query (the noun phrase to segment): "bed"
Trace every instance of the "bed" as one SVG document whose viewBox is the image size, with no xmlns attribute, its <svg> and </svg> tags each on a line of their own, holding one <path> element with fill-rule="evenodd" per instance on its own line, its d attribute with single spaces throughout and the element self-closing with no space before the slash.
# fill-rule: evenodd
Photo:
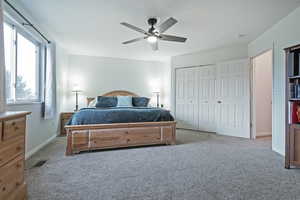
<svg viewBox="0 0 300 200">
<path fill-rule="evenodd" d="M 117 148 L 138 146 L 155 145 L 159 144 L 174 145 L 176 142 L 176 123 L 168 111 L 160 108 L 148 108 L 111 108 L 107 109 L 85 108 L 74 114 L 68 124 L 65 128 L 67 133 L 67 142 L 66 155 L 72 155 L 84 151 Z M 135 94 L 127 91 L 113 91 L 100 96 L 112 97 L 113 96 L 128 96 L 139 97 Z M 87 102 L 88 104 L 96 98 L 87 98 Z"/>
</svg>

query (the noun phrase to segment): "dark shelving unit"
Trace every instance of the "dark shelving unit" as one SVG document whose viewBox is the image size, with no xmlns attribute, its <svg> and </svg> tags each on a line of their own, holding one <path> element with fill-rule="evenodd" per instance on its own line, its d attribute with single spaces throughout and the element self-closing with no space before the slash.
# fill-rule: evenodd
<svg viewBox="0 0 300 200">
<path fill-rule="evenodd" d="M 299 45 L 293 46 L 285 49 L 286 59 L 286 146 L 285 167 L 288 169 L 292 167 L 300 167 L 300 43 Z"/>
</svg>

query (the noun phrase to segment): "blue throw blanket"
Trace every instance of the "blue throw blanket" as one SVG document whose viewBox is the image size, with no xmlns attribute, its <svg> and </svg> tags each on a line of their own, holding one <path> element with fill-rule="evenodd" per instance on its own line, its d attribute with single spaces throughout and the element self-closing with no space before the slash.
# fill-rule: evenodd
<svg viewBox="0 0 300 200">
<path fill-rule="evenodd" d="M 76 125 L 99 124 L 122 123 L 145 122 L 171 121 L 174 121 L 174 119 L 170 112 L 166 110 L 158 108 L 140 107 L 134 107 L 126 108 L 114 107 L 112 108 L 85 108 L 74 114 L 73 116 L 67 124 L 68 125 Z"/>
</svg>

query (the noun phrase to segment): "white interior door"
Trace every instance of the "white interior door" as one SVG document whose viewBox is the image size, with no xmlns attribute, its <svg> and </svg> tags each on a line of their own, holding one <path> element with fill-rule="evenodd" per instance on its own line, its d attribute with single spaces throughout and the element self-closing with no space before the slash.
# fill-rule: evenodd
<svg viewBox="0 0 300 200">
<path fill-rule="evenodd" d="M 185 73 L 184 69 L 176 69 L 176 98 L 176 115 L 177 127 L 182 128 L 184 125 L 185 118 L 184 120 L 185 115 L 184 112 L 186 100 L 185 95 L 185 90 L 184 90 L 186 82 L 185 79 Z"/>
<path fill-rule="evenodd" d="M 249 64 L 249 60 L 241 60 L 237 61 L 232 61 L 224 63 L 217 64 L 217 101 L 218 105 L 217 118 L 217 132 L 220 134 L 239 137 L 250 138 L 250 88 L 249 84 L 250 80 L 249 72 L 250 74 Z"/>
<path fill-rule="evenodd" d="M 198 67 L 197 69 L 198 84 L 198 130 L 210 132 L 216 132 L 216 111 L 217 106 L 216 97 L 216 66 L 215 65 L 213 66 Z"/>
<path fill-rule="evenodd" d="M 178 127 L 181 128 L 193 129 L 197 129 L 198 125 L 198 121 L 197 116 L 198 118 L 197 105 L 197 92 L 196 85 L 197 87 L 196 80 L 196 72 L 195 74 L 196 69 L 194 68 L 184 68 L 180 69 L 177 69 L 176 72 L 176 119 L 178 123 Z"/>
</svg>

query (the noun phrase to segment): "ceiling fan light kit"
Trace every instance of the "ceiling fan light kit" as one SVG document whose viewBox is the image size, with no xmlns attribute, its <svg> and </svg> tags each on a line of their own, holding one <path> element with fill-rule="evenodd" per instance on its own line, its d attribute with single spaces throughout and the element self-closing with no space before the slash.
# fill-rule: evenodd
<svg viewBox="0 0 300 200">
<path fill-rule="evenodd" d="M 123 44 L 127 44 L 147 39 L 153 50 L 158 50 L 158 40 L 161 40 L 175 42 L 179 42 L 184 43 L 187 39 L 187 38 L 170 35 L 163 34 L 163 33 L 175 24 L 177 23 L 177 20 L 171 17 L 162 23 L 157 27 L 155 27 L 157 20 L 156 18 L 150 18 L 148 19 L 148 23 L 151 27 L 146 31 L 133 25 L 129 24 L 125 22 L 122 22 L 121 25 L 125 26 L 133 30 L 141 33 L 144 34 L 144 37 L 137 38 L 127 41 L 123 42 Z"/>
<path fill-rule="evenodd" d="M 147 40 L 149 43 L 153 43 L 157 42 L 157 37 L 153 36 L 149 36 L 147 39 Z"/>
</svg>

